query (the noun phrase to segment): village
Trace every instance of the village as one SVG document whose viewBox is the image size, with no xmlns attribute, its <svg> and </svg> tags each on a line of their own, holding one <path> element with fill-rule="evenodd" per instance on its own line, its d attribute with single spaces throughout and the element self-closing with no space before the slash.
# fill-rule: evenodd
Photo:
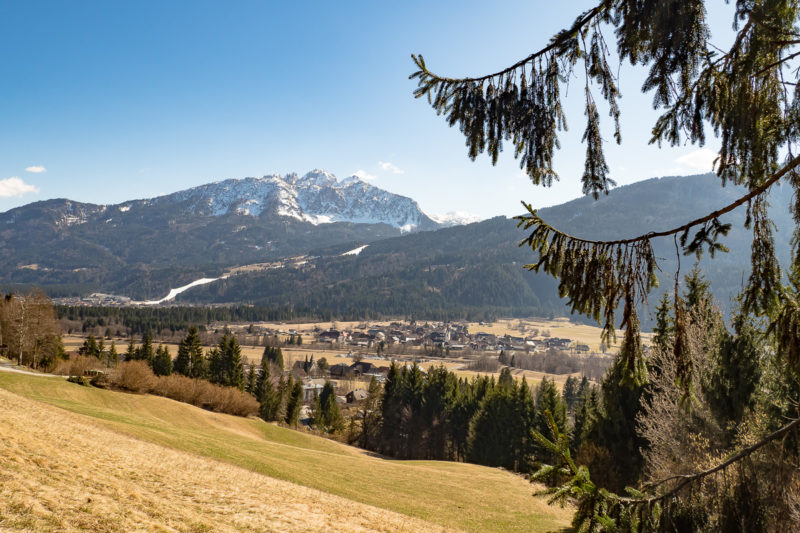
<svg viewBox="0 0 800 533">
<path fill-rule="evenodd" d="M 429 367 L 442 365 L 460 377 L 469 378 L 482 374 L 497 375 L 503 367 L 510 367 L 515 378 L 536 381 L 547 375 L 561 385 L 568 377 L 584 375 L 597 381 L 611 362 L 611 353 L 605 354 L 574 338 L 552 336 L 550 330 L 536 328 L 523 321 L 509 321 L 509 329 L 517 334 L 497 332 L 497 325 L 491 323 L 394 321 L 373 323 L 350 323 L 306 324 L 277 326 L 269 323 L 244 325 L 212 324 L 207 329 L 218 332 L 229 331 L 239 339 L 250 364 L 258 365 L 258 347 L 271 344 L 281 345 L 287 364 L 286 372 L 303 383 L 303 399 L 305 404 L 312 405 L 326 383 L 330 381 L 337 391 L 337 401 L 342 407 L 351 406 L 356 408 L 367 399 L 370 380 L 384 381 L 393 361 L 401 366 L 417 364 L 424 375 Z"/>
<path fill-rule="evenodd" d="M 498 376 L 503 367 L 509 367 L 514 378 L 535 383 L 546 375 L 561 386 L 571 376 L 586 376 L 595 382 L 600 379 L 611 361 L 614 351 L 598 343 L 599 336 L 597 328 L 575 324 L 565 319 L 504 319 L 491 322 L 447 322 L 403 320 L 367 322 L 286 323 L 258 322 L 249 324 L 214 322 L 200 326 L 199 336 L 206 350 L 214 347 L 225 333 L 235 335 L 241 347 L 245 373 L 259 365 L 265 346 L 281 347 L 284 360 L 284 374 L 302 383 L 305 408 L 300 418 L 308 416 L 312 405 L 328 381 L 335 387 L 340 408 L 356 408 L 367 398 L 370 381 L 384 382 L 393 361 L 401 367 L 417 364 L 423 373 L 433 366 L 443 366 L 461 378 L 470 379 L 479 375 Z M 105 340 L 107 348 L 113 340 L 119 349 L 131 338 L 118 328 L 115 335 L 107 325 L 62 321 L 67 351 L 76 351 L 88 334 Z M 164 344 L 174 356 L 177 352 L 177 345 L 184 332 L 164 330 L 153 332 L 153 343 Z"/>
</svg>

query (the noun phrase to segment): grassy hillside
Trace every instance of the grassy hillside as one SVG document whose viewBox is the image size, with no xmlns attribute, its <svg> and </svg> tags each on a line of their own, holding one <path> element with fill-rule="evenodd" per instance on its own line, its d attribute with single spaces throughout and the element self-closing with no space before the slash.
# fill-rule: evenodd
<svg viewBox="0 0 800 533">
<path fill-rule="evenodd" d="M 568 510 L 549 507 L 542 499 L 531 497 L 534 488 L 523 479 L 500 470 L 466 464 L 428 461 L 395 461 L 374 457 L 362 451 L 320 438 L 253 420 L 212 413 L 163 398 L 133 395 L 84 387 L 57 380 L 0 372 L 0 389 L 84 416 L 62 416 L 62 412 L 33 402 L 30 413 L 50 422 L 49 432 L 65 427 L 66 435 L 51 435 L 54 444 L 75 432 L 123 439 L 112 448 L 123 453 L 131 438 L 173 449 L 153 448 L 152 454 L 179 458 L 184 461 L 200 458 L 217 460 L 262 476 L 242 478 L 250 488 L 259 479 L 274 483 L 270 478 L 291 482 L 332 495 L 446 527 L 477 531 L 549 531 L 565 527 L 571 517 Z M 173 473 L 169 462 L 158 460 L 159 473 L 131 471 L 116 478 L 155 479 L 162 475 L 169 480 L 174 472 L 177 484 L 183 477 L 187 483 L 204 468 L 185 469 L 179 460 Z M 14 397 L 4 393 L 0 403 L 0 426 L 3 432 L 14 434 L 8 427 L 11 414 L 17 412 Z M 215 520 L 214 513 L 236 512 L 241 506 L 256 505 L 237 501 L 239 490 L 233 490 L 230 510 L 218 505 L 197 520 Z M 232 490 L 229 482 L 219 483 L 198 474 L 198 483 L 205 484 L 205 492 L 222 493 Z M 83 461 L 89 470 L 98 457 L 88 449 Z M 339 528 L 346 530 L 363 528 L 372 523 L 371 519 Z M 369 516 L 373 509 L 354 503 L 358 516 Z M 8 476 L 6 463 L 15 464 L 12 458 L 0 460 L 0 476 Z M 257 504 L 275 503 L 268 491 L 263 491 Z M 90 478 L 103 485 L 106 473 L 100 468 Z M 26 427 L 47 428 L 49 423 L 31 421 Z M 1 518 L 15 510 L 0 508 L 0 526 L 5 526 Z M 129 499 L 118 492 L 108 498 L 125 501 Z M 390 530 L 398 529 L 400 518 L 391 513 L 394 526 Z M 43 480 L 44 484 L 58 490 L 54 480 Z M 191 498 L 177 485 L 178 497 Z M 202 505 L 195 505 L 196 513 L 205 513 Z M 298 529 L 319 529 L 310 523 Z M 281 505 L 269 512 L 281 514 Z M 320 522 L 320 529 L 335 527 Z M 418 526 L 409 522 L 408 529 L 417 530 Z M 52 519 L 61 513 L 54 508 Z M 33 442 L 51 438 L 44 435 Z M 56 455 L 61 448 L 53 446 Z"/>
</svg>

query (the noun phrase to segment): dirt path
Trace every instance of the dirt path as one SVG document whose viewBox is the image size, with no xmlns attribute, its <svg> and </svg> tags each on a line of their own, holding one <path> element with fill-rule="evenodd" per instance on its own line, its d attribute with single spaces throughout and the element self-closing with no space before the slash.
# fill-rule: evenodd
<svg viewBox="0 0 800 533">
<path fill-rule="evenodd" d="M 0 371 L 10 372 L 41 377 L 58 378 L 64 379 L 66 377 L 64 376 L 44 373 L 27 370 L 17 366 L 13 363 L 9 361 L 0 361 Z"/>
</svg>

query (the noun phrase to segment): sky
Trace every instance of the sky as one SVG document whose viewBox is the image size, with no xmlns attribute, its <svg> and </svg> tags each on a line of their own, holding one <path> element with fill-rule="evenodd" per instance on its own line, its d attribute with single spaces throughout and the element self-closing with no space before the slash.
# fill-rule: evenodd
<svg viewBox="0 0 800 533">
<path fill-rule="evenodd" d="M 165 194 L 221 179 L 325 169 L 342 178 L 355 174 L 386 190 L 414 198 L 426 213 L 467 212 L 484 218 L 521 213 L 521 199 L 538 207 L 559 204 L 579 196 L 585 146 L 579 141 L 583 130 L 582 80 L 574 79 L 568 91 L 566 107 L 569 129 L 554 162 L 561 179 L 550 189 L 532 185 L 508 149 L 495 167 L 485 154 L 470 162 L 463 136 L 434 112 L 425 100 L 414 100 L 411 53 L 422 53 L 432 71 L 455 77 L 495 72 L 538 49 L 593 2 L 439 0 L 392 2 L 338 2 L 205 1 L 65 2 L 32 0 L 0 3 L 0 212 L 35 201 L 58 198 L 105 204 Z M 650 95 L 640 93 L 643 71 L 625 64 L 620 70 L 623 145 L 613 146 L 610 128 L 604 132 L 611 175 L 620 185 L 658 176 L 695 174 L 710 171 L 716 145 L 668 147 L 647 146 L 655 116 Z M 730 33 L 730 8 L 711 14 L 714 36 Z"/>
</svg>

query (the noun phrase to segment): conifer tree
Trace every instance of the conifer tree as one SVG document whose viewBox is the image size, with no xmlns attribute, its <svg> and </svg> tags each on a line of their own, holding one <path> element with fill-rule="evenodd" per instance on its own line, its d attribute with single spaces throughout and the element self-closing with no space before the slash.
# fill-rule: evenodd
<svg viewBox="0 0 800 533">
<path fill-rule="evenodd" d="M 152 344 L 152 337 L 149 331 L 143 335 L 142 340 L 141 346 L 137 349 L 135 358 L 139 360 L 143 360 L 147 362 L 152 367 L 155 354 Z"/>
<path fill-rule="evenodd" d="M 532 393 L 524 376 L 519 385 L 514 385 L 515 398 L 514 403 L 516 409 L 514 425 L 515 433 L 513 445 L 515 455 L 514 470 L 520 472 L 529 471 L 534 459 L 535 443 L 531 435 L 531 428 L 535 427 L 536 417 L 536 407 Z"/>
<path fill-rule="evenodd" d="M 130 361 L 135 360 L 137 357 L 136 347 L 133 340 L 133 337 L 130 337 L 126 352 L 125 360 Z"/>
<path fill-rule="evenodd" d="M 449 431 L 449 412 L 454 401 L 457 383 L 454 375 L 443 366 L 430 368 L 423 390 L 421 421 L 428 430 L 426 435 L 425 450 L 424 454 L 426 458 L 443 460 L 447 458 L 447 439 Z"/>
<path fill-rule="evenodd" d="M 536 404 L 536 413 L 534 427 L 539 433 L 550 439 L 555 437 L 550 426 L 551 422 L 555 423 L 556 429 L 562 433 L 566 432 L 567 426 L 567 420 L 566 405 L 553 379 L 548 379 L 545 375 L 542 379 L 539 387 L 537 391 Z M 540 447 L 537 451 L 537 459 L 550 464 L 557 461 L 557 457 L 554 457 L 550 451 Z"/>
<path fill-rule="evenodd" d="M 584 375 L 581 379 L 578 389 L 578 396 L 580 401 L 588 395 L 592 388 L 588 378 Z"/>
<path fill-rule="evenodd" d="M 656 308 L 656 323 L 653 332 L 652 340 L 654 345 L 664 353 L 668 353 L 674 345 L 673 338 L 673 333 L 674 329 L 673 320 L 671 316 L 672 306 L 667 293 L 665 292 L 660 299 Z"/>
<path fill-rule="evenodd" d="M 262 404 L 268 395 L 272 386 L 271 381 L 270 361 L 266 356 L 262 356 L 261 362 L 256 381 L 255 397 Z"/>
<path fill-rule="evenodd" d="M 571 450 L 576 453 L 582 444 L 587 441 L 588 437 L 595 429 L 599 415 L 600 405 L 597 388 L 592 386 L 591 389 L 586 391 L 575 413 L 571 443 Z"/>
<path fill-rule="evenodd" d="M 755 395 L 765 366 L 761 356 L 765 353 L 764 329 L 753 317 L 737 312 L 732 319 L 733 333 L 724 332 L 720 337 L 720 347 L 712 353 L 712 367 L 704 380 L 703 388 L 710 405 L 722 427 L 733 429 L 741 423 L 746 413 L 754 407 L 756 399 Z"/>
<path fill-rule="evenodd" d="M 244 376 L 243 363 L 241 353 L 241 349 L 235 336 L 231 336 L 228 345 L 228 350 L 225 356 L 226 369 L 229 376 L 229 385 L 237 388 L 240 390 L 244 390 Z"/>
<path fill-rule="evenodd" d="M 315 425 L 321 430 L 328 433 L 335 433 L 341 431 L 344 426 L 343 420 L 336 402 L 336 395 L 333 386 L 330 382 L 326 382 L 316 402 L 315 417 Z"/>
<path fill-rule="evenodd" d="M 401 429 L 403 435 L 401 453 L 403 457 L 415 456 L 424 447 L 423 438 L 424 431 L 422 421 L 423 394 L 425 385 L 425 379 L 418 365 L 415 361 L 410 368 L 404 367 L 404 375 L 401 402 L 403 413 Z"/>
<path fill-rule="evenodd" d="M 501 370 L 497 385 L 501 387 L 512 387 L 514 383 L 513 377 L 511 375 L 510 369 L 507 367 Z"/>
<path fill-rule="evenodd" d="M 382 419 L 381 434 L 382 451 L 387 454 L 394 456 L 398 455 L 401 447 L 401 435 L 402 415 L 401 410 L 402 401 L 403 377 L 401 372 L 396 363 L 392 360 L 384 385 L 384 391 L 381 403 L 381 415 Z"/>
<path fill-rule="evenodd" d="M 267 357 L 262 357 L 260 369 L 256 382 L 256 398 L 261 406 L 259 411 L 261 418 L 267 421 L 276 421 L 276 407 L 280 401 L 278 394 L 272 382 L 271 372 L 270 367 L 271 363 Z"/>
<path fill-rule="evenodd" d="M 208 378 L 208 366 L 207 359 L 204 357 L 202 345 L 199 338 L 197 328 L 193 326 L 190 327 L 187 335 L 183 340 L 184 349 L 188 349 L 189 372 L 187 377 L 198 378 Z"/>
<path fill-rule="evenodd" d="M 248 370 L 247 377 L 245 381 L 245 392 L 255 396 L 257 385 L 257 376 L 254 364 L 250 364 Z"/>
<path fill-rule="evenodd" d="M 596 444 L 607 451 L 609 455 L 609 463 L 600 464 L 595 482 L 599 482 L 601 486 L 622 492 L 626 486 L 635 482 L 640 477 L 642 466 L 642 449 L 646 443 L 636 431 L 636 419 L 642 411 L 642 397 L 644 386 L 631 385 L 623 379 L 626 374 L 624 358 L 617 357 L 601 384 L 602 416 L 597 425 L 598 434 L 594 436 Z M 620 348 L 621 352 L 626 349 L 625 342 L 636 342 L 635 338 L 630 339 L 626 338 Z M 602 479 L 599 470 L 604 473 Z"/>
<path fill-rule="evenodd" d="M 569 376 L 565 382 L 562 392 L 563 399 L 569 412 L 574 412 L 580 398 L 579 393 L 579 383 L 577 378 L 573 376 Z"/>
<path fill-rule="evenodd" d="M 176 358 L 174 364 L 174 373 L 182 375 L 189 377 L 192 376 L 192 364 L 190 339 L 193 329 L 196 336 L 196 328 L 192 327 L 189 331 L 189 334 L 180 341 Z"/>
<path fill-rule="evenodd" d="M 108 367 L 117 365 L 119 359 L 117 350 L 114 341 L 112 341 L 106 357 L 106 366 Z"/>
<path fill-rule="evenodd" d="M 302 386 L 299 381 L 292 383 L 292 379 L 290 375 L 289 381 L 289 385 L 291 392 L 287 404 L 285 422 L 290 426 L 297 426 L 299 415 L 302 404 Z"/>
<path fill-rule="evenodd" d="M 173 368 L 172 359 L 166 346 L 160 345 L 156 351 L 152 365 L 153 373 L 158 376 L 167 376 L 171 375 Z"/>
<path fill-rule="evenodd" d="M 207 357 L 208 379 L 213 383 L 223 385 L 227 385 L 224 364 L 221 347 L 217 346 L 208 351 Z"/>
<path fill-rule="evenodd" d="M 283 355 L 280 347 L 276 346 L 266 346 L 262 356 L 262 358 L 265 357 L 271 362 L 275 365 L 281 370 L 285 369 L 284 368 L 284 364 Z"/>
<path fill-rule="evenodd" d="M 83 344 L 79 350 L 80 355 L 95 357 L 100 358 L 100 352 L 99 347 L 96 340 L 92 334 L 88 335 Z"/>
<path fill-rule="evenodd" d="M 378 432 L 380 428 L 381 421 L 380 417 L 381 385 L 373 375 L 368 388 L 368 395 L 362 411 L 362 419 L 361 432 L 358 439 L 358 444 L 361 448 L 373 450 L 377 448 L 379 436 Z"/>
<path fill-rule="evenodd" d="M 514 445 L 519 426 L 515 416 L 516 404 L 513 383 L 511 387 L 502 386 L 492 387 L 482 402 L 480 408 L 471 421 L 467 456 L 469 461 L 490 466 L 501 466 L 512 470 L 514 466 L 517 455 Z"/>
<path fill-rule="evenodd" d="M 278 386 L 276 392 L 276 399 L 272 411 L 272 418 L 278 421 L 286 419 L 289 397 L 291 392 L 290 385 L 282 373 L 279 378 Z"/>
</svg>

